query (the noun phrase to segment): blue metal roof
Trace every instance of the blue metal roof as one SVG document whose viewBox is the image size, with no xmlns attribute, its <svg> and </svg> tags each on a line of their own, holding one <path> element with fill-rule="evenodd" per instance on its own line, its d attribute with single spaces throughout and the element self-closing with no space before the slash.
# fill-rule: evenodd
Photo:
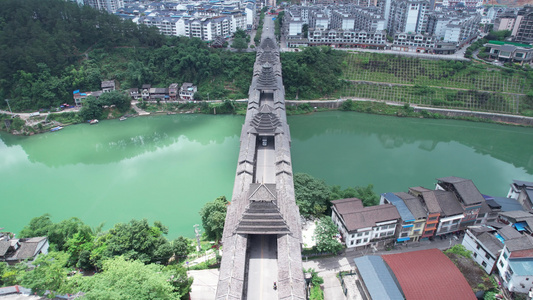
<svg viewBox="0 0 533 300">
<path fill-rule="evenodd" d="M 531 258 L 521 258 L 517 259 L 511 259 L 509 260 L 509 264 L 514 273 L 515 274 L 520 276 L 533 275 L 533 259 Z"/>
<path fill-rule="evenodd" d="M 499 197 L 493 197 L 492 200 L 493 200 L 501 206 L 501 211 L 505 212 L 510 211 L 523 210 L 522 206 L 521 205 L 517 200 L 513 198 Z"/>
<path fill-rule="evenodd" d="M 396 299 L 401 300 L 405 299 L 401 291 L 388 267 L 381 257 L 382 256 L 364 256 L 353 259 L 356 265 L 360 275 L 372 299 Z"/>
<path fill-rule="evenodd" d="M 401 219 L 405 222 L 413 222 L 415 219 L 413 215 L 406 205 L 404 201 L 400 198 L 392 193 L 385 193 L 381 195 L 394 205 L 395 205 L 400 215 Z"/>
<path fill-rule="evenodd" d="M 524 222 L 518 222 L 519 223 L 515 223 L 513 226 L 519 231 L 524 231 L 525 229 L 525 227 L 523 227 L 528 225 Z"/>
</svg>

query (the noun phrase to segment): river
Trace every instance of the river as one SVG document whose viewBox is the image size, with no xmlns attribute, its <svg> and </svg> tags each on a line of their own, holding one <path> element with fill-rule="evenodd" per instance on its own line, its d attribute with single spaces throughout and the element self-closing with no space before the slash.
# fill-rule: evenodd
<svg viewBox="0 0 533 300">
<path fill-rule="evenodd" d="M 239 136 L 244 117 L 221 115 L 213 116 L 188 114 L 131 118 L 122 122 L 115 120 L 102 121 L 96 125 L 81 124 L 67 127 L 60 131 L 27 137 L 15 136 L 0 132 L 0 191 L 2 207 L 0 226 L 6 231 L 18 232 L 34 217 L 49 213 L 55 222 L 77 216 L 92 227 L 104 222 L 106 229 L 119 222 L 145 218 L 151 223 L 157 219 L 169 227 L 169 238 L 194 235 L 193 224 L 201 224 L 199 212 L 203 205 L 221 195 L 231 198 L 239 146 Z M 433 188 L 437 178 L 448 176 L 471 178 L 482 193 L 497 196 L 505 196 L 513 179 L 533 181 L 533 129 L 462 121 L 402 118 L 333 111 L 289 117 L 292 140 L 293 172 L 304 172 L 341 187 L 374 185 L 375 193 L 407 191 L 410 186 Z"/>
</svg>

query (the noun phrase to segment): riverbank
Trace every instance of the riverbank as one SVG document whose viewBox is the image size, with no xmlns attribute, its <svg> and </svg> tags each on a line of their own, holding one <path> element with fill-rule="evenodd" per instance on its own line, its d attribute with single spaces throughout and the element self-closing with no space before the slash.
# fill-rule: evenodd
<svg viewBox="0 0 533 300">
<path fill-rule="evenodd" d="M 332 110 L 353 111 L 372 114 L 402 117 L 463 120 L 477 122 L 496 123 L 506 125 L 533 127 L 533 117 L 487 112 L 428 107 L 412 104 L 361 98 L 344 98 L 335 100 L 286 100 L 287 115 L 295 115 Z M 48 112 L 36 115 L 32 113 L 13 113 L 0 110 L 1 130 L 16 135 L 32 135 L 40 133 L 49 132 L 52 128 L 84 123 L 78 116 L 79 109 L 69 109 L 58 112 Z M 211 110 L 210 105 L 214 104 L 223 106 L 226 102 L 219 100 L 211 101 L 179 102 L 146 102 L 132 101 L 131 110 L 127 117 L 132 117 L 163 114 L 189 114 L 193 113 L 216 114 L 240 114 L 239 109 L 234 107 L 230 110 Z M 125 115 L 118 114 L 111 108 L 107 108 L 105 119 L 119 119 Z M 243 99 L 234 102 L 242 106 L 247 100 Z"/>
<path fill-rule="evenodd" d="M 285 104 L 289 107 L 300 107 L 304 104 L 306 105 L 303 110 L 314 111 L 337 109 L 345 111 L 355 111 L 365 113 L 403 117 L 443 119 L 464 120 L 476 122 L 496 123 L 506 125 L 533 127 L 533 117 L 487 112 L 429 107 L 406 103 L 386 101 L 362 98 L 346 98 L 336 100 L 311 100 L 307 101 L 303 100 L 287 100 Z M 287 113 L 290 114 L 290 108 Z"/>
</svg>

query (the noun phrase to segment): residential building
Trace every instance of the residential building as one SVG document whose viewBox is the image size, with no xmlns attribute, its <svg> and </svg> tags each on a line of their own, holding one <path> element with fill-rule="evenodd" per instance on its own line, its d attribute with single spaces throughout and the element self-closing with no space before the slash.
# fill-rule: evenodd
<svg viewBox="0 0 533 300">
<path fill-rule="evenodd" d="M 441 213 L 441 209 L 437 200 L 431 190 L 421 187 L 409 187 L 409 193 L 414 196 L 418 198 L 425 209 L 427 213 L 426 222 L 421 238 L 430 238 L 434 236 L 437 230 Z"/>
<path fill-rule="evenodd" d="M 503 281 L 502 284 L 509 292 L 528 293 L 533 287 L 533 238 L 529 235 L 522 235 L 521 237 L 505 241 L 504 248 L 499 257 L 497 265 L 498 271 Z"/>
<path fill-rule="evenodd" d="M 501 212 L 498 217 L 498 222 L 511 226 L 520 232 L 526 233 L 530 235 L 533 234 L 533 215 L 532 213 L 521 210 L 517 211 L 513 211 Z"/>
<path fill-rule="evenodd" d="M 388 204 L 364 207 L 361 200 L 356 198 L 350 198 L 332 201 L 332 220 L 337 226 L 348 248 L 357 247 L 363 247 L 372 244 L 372 246 L 382 246 L 388 242 L 392 242 L 400 219 L 398 211 L 394 205 Z"/>
<path fill-rule="evenodd" d="M 151 85 L 149 84 L 143 84 L 141 90 L 141 96 L 143 100 L 148 100 L 150 96 L 150 91 Z"/>
<path fill-rule="evenodd" d="M 129 91 L 129 94 L 131 98 L 135 100 L 139 99 L 140 95 L 139 94 L 139 89 L 137 88 L 131 88 L 127 91 Z"/>
<path fill-rule="evenodd" d="M 149 93 L 150 97 L 149 95 L 150 100 L 157 100 L 162 101 L 160 100 L 165 100 L 169 99 L 169 95 L 168 90 L 167 88 L 150 88 Z"/>
<path fill-rule="evenodd" d="M 519 202 L 515 199 L 506 197 L 494 197 L 486 196 L 486 202 L 490 205 L 494 202 L 498 206 L 501 212 L 523 210 L 523 208 Z"/>
<path fill-rule="evenodd" d="M 450 177 L 438 178 L 436 189 L 451 192 L 459 202 L 464 212 L 464 215 L 460 224 L 460 229 L 465 229 L 466 227 L 475 223 L 481 208 L 481 204 L 485 202 L 485 200 L 477 188 L 471 180 L 452 176 Z"/>
<path fill-rule="evenodd" d="M 346 47 L 355 48 L 364 48 L 381 49 L 385 48 L 386 34 L 384 31 L 372 33 L 369 33 L 365 31 L 356 31 L 352 30 L 346 31 L 334 29 L 328 30 L 321 30 L 309 29 L 308 42 L 309 46 L 316 46 L 325 45 L 340 48 Z"/>
<path fill-rule="evenodd" d="M 398 193 L 393 193 L 398 197 L 403 200 L 403 201 L 409 210 L 412 214 L 414 218 L 413 228 L 410 235 L 412 241 L 419 241 L 423 234 L 428 214 L 427 210 L 421 202 L 419 198 L 412 195 L 404 192 Z"/>
<path fill-rule="evenodd" d="M 109 80 L 111 81 L 102 81 L 101 86 L 103 92 L 108 92 L 116 90 L 116 84 L 114 80 Z"/>
<path fill-rule="evenodd" d="M 391 47 L 392 50 L 409 52 L 426 53 L 432 53 L 435 46 L 435 37 L 431 35 L 425 35 L 414 33 L 398 33 L 394 35 L 394 39 L 393 43 Z"/>
<path fill-rule="evenodd" d="M 179 87 L 178 83 L 173 83 L 169 86 L 168 90 L 169 96 L 171 100 L 176 100 L 179 94 Z"/>
<path fill-rule="evenodd" d="M 183 84 L 180 89 L 179 94 L 181 100 L 189 100 L 189 101 L 194 99 L 194 95 L 197 91 L 197 86 L 195 86 L 191 83 L 183 83 Z"/>
<path fill-rule="evenodd" d="M 85 5 L 88 5 L 100 10 L 105 10 L 111 13 L 114 13 L 118 11 L 118 9 L 124 7 L 124 1 L 122 0 L 83 0 Z"/>
<path fill-rule="evenodd" d="M 467 250 L 472 251 L 472 259 L 482 267 L 487 274 L 491 274 L 496 268 L 496 263 L 504 246 L 503 241 L 503 237 L 501 240 L 496 236 L 497 230 L 491 227 L 481 226 L 479 227 L 475 226 L 466 230 L 465 235 L 463 239 L 462 244 Z"/>
<path fill-rule="evenodd" d="M 398 33 L 421 33 L 426 31 L 427 22 L 430 5 L 429 1 L 419 0 L 400 0 L 391 2 L 391 8 L 389 20 L 387 26 L 387 31 L 392 35 Z"/>
<path fill-rule="evenodd" d="M 400 220 L 396 235 L 397 237 L 396 242 L 406 242 L 411 240 L 414 226 L 415 219 L 413 215 L 403 200 L 396 195 L 392 193 L 382 193 L 380 199 L 380 204 L 390 204 L 394 205 L 397 209 L 400 216 Z"/>
<path fill-rule="evenodd" d="M 329 19 L 328 15 L 322 12 L 318 12 L 314 11 L 310 14 L 309 19 L 309 29 L 316 29 L 325 30 L 329 28 Z"/>
<path fill-rule="evenodd" d="M 513 29 L 512 36 L 514 36 L 514 41 L 522 43 L 533 43 L 533 7 L 529 6 L 530 7 L 525 7 L 519 10 L 517 16 L 517 20 Z"/>
<path fill-rule="evenodd" d="M 352 30 L 354 29 L 355 20 L 354 16 L 346 12 L 344 12 L 337 10 L 335 10 L 331 12 L 331 22 L 330 27 L 331 29 Z"/>
<path fill-rule="evenodd" d="M 16 239 L 11 239 L 7 236 L 0 237 L 0 262 L 6 262 L 11 265 L 18 263 L 25 260 L 32 259 L 32 262 L 40 254 L 48 254 L 49 244 L 47 237 L 39 237 Z"/>
<path fill-rule="evenodd" d="M 517 199 L 520 204 L 522 205 L 523 209 L 528 211 L 533 210 L 533 182 L 530 182 L 515 180 L 514 179 L 507 197 L 509 198 L 513 198 Z"/>
</svg>

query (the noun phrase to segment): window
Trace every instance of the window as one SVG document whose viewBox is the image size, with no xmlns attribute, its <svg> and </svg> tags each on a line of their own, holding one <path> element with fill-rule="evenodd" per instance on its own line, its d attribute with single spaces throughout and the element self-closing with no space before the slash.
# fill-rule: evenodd
<svg viewBox="0 0 533 300">
<path fill-rule="evenodd" d="M 483 267 L 487 267 L 487 263 L 484 261 L 483 260 L 482 265 Z"/>
<path fill-rule="evenodd" d="M 504 264 L 503 265 L 503 261 L 500 261 L 499 263 L 502 268 L 503 268 Z"/>
<path fill-rule="evenodd" d="M 506 251 L 504 251 L 503 256 L 506 260 L 508 257 L 508 255 Z"/>
<path fill-rule="evenodd" d="M 394 224 L 390 225 L 389 224 L 388 228 L 391 229 L 396 227 L 396 225 Z"/>
<path fill-rule="evenodd" d="M 353 245 L 354 243 L 353 239 L 350 243 L 350 245 Z"/>
<path fill-rule="evenodd" d="M 357 239 L 356 242 L 356 244 L 359 244 L 361 241 L 361 239 Z"/>
<path fill-rule="evenodd" d="M 486 252 L 485 256 L 488 260 L 489 259 L 492 257 L 487 253 Z"/>
<path fill-rule="evenodd" d="M 368 238 L 364 238 L 363 241 L 364 243 L 368 242 Z"/>
<path fill-rule="evenodd" d="M 423 223 L 417 223 L 416 225 L 415 223 L 415 228 L 420 228 L 422 224 Z"/>
<path fill-rule="evenodd" d="M 478 244 L 476 247 L 477 250 L 481 249 L 480 245 Z"/>
<path fill-rule="evenodd" d="M 477 253 L 475 253 L 473 254 L 474 258 L 477 258 Z"/>
</svg>

